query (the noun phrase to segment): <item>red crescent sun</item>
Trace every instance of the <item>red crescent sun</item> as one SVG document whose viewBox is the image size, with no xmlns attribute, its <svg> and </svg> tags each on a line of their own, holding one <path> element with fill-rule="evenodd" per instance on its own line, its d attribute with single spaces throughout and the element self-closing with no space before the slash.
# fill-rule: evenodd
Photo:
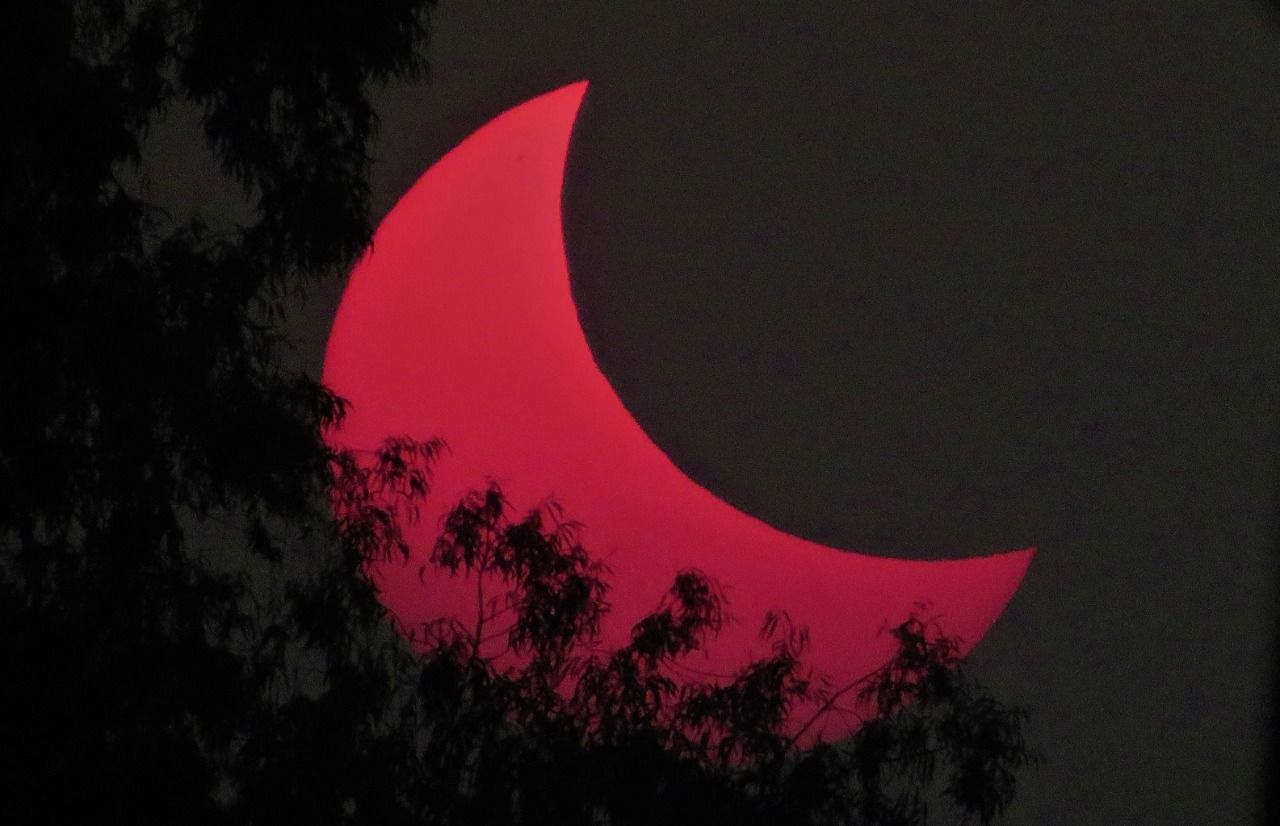
<svg viewBox="0 0 1280 826">
<path fill-rule="evenodd" d="M 696 567 L 722 583 L 734 618 L 693 665 L 708 672 L 729 673 L 770 650 L 756 635 L 767 610 L 782 609 L 810 634 L 809 662 L 843 683 L 874 670 L 892 652 L 892 640 L 882 630 L 905 619 L 923 602 L 967 652 L 999 616 L 1026 574 L 1034 549 L 939 561 L 897 560 L 835 549 L 784 533 L 726 503 L 688 478 L 639 427 L 598 368 L 581 329 L 571 292 L 562 234 L 560 199 L 568 144 L 586 84 L 582 81 L 540 96 L 496 117 L 428 169 L 381 223 L 369 252 L 354 269 L 332 328 L 324 365 L 324 383 L 351 403 L 350 414 L 332 443 L 370 449 L 389 435 L 439 436 L 450 448 L 436 464 L 432 496 L 409 537 L 421 549 L 431 549 L 443 514 L 467 492 L 495 478 L 518 510 L 554 499 L 581 525 L 581 542 L 611 568 L 611 610 L 602 631 L 606 645 L 626 643 L 632 623 L 654 608 L 679 570 Z M 461 578 L 440 574 L 420 583 L 418 560 L 379 563 L 372 569 L 384 603 L 405 628 L 474 610 L 474 589 Z M 842 732 L 812 730 L 812 737 Z"/>
</svg>

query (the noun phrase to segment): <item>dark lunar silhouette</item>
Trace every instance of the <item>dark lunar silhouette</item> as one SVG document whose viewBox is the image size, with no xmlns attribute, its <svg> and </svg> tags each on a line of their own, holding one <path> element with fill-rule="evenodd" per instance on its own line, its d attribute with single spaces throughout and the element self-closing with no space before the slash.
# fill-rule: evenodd
<svg viewBox="0 0 1280 826">
<path fill-rule="evenodd" d="M 921 614 L 897 626 L 898 656 L 854 686 L 825 687 L 804 668 L 804 633 L 777 616 L 766 627 L 775 653 L 729 680 L 677 684 L 670 675 L 686 654 L 712 643 L 726 608 L 709 575 L 684 571 L 622 650 L 596 651 L 592 635 L 607 604 L 606 573 L 576 541 L 572 524 L 553 509 L 512 517 L 496 487 L 477 492 L 452 511 L 430 563 L 502 583 L 497 593 L 479 591 L 475 621 L 443 621 L 397 634 L 363 572 L 369 559 L 408 554 L 401 531 L 428 490 L 438 443 L 395 437 L 373 456 L 330 451 L 319 434 L 342 416 L 342 403 L 305 375 L 281 367 L 283 304 L 292 293 L 345 270 L 370 237 L 367 148 L 376 120 L 367 96 L 370 85 L 423 72 L 428 3 L 418 0 L 353 3 L 54 0 L 6 6 L 0 15 L 7 118 L 0 146 L 0 230 L 7 266 L 0 302 L 0 686 L 0 818 L 3 822 L 260 823 L 693 823 L 721 817 L 744 823 L 925 823 L 937 811 L 990 822 L 1013 797 L 1015 770 L 1033 761 L 1020 733 L 1021 712 L 999 705 L 965 675 L 948 640 Z M 176 107 L 193 107 L 221 169 L 244 188 L 252 219 L 230 229 L 165 214 L 145 198 L 143 144 L 151 124 Z M 800 751 L 780 731 L 782 712 L 794 698 L 821 691 L 856 694 L 871 716 L 851 740 Z M 500 672 L 479 651 L 484 639 L 505 640 L 522 664 Z"/>
</svg>

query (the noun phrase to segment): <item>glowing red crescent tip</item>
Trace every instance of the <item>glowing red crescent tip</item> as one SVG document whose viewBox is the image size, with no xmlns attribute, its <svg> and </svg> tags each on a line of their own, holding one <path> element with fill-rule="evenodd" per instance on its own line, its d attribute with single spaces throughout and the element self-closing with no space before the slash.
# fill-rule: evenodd
<svg viewBox="0 0 1280 826">
<path fill-rule="evenodd" d="M 881 630 L 904 619 L 923 601 L 942 619 L 946 633 L 975 644 L 1000 614 L 1024 577 L 1034 549 L 945 561 L 903 561 L 838 550 L 789 535 L 735 509 L 686 477 L 641 430 L 597 367 L 581 330 L 571 293 L 562 236 L 560 198 L 570 132 L 587 85 L 583 81 L 538 97 L 496 117 L 429 169 L 382 222 L 371 250 L 352 273 L 329 339 L 323 380 L 352 403 L 350 416 L 334 442 L 370 449 L 388 435 L 440 436 L 451 448 L 438 464 L 433 495 L 413 538 L 428 553 L 442 514 L 466 492 L 494 477 L 520 510 L 554 497 L 582 526 L 581 541 L 612 568 L 611 612 L 603 630 L 606 644 L 624 643 L 635 620 L 654 607 L 680 568 L 696 567 L 722 582 L 738 622 L 728 625 L 696 668 L 727 674 L 769 650 L 756 636 L 766 610 L 782 609 L 809 631 L 811 664 L 843 682 L 872 671 L 892 651 L 892 640 Z M 420 584 L 417 561 L 386 563 L 375 569 L 384 602 L 408 628 L 444 615 L 470 616 L 475 592 L 462 579 L 439 576 Z M 843 733 L 810 729 L 805 738 Z"/>
</svg>

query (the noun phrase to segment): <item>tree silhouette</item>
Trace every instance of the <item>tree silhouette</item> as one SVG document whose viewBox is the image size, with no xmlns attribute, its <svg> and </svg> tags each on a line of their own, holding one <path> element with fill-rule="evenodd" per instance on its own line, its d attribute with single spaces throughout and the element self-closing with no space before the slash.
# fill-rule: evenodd
<svg viewBox="0 0 1280 826">
<path fill-rule="evenodd" d="M 821 691 L 804 666 L 804 634 L 777 615 L 765 627 L 775 653 L 728 680 L 686 680 L 680 660 L 713 640 L 725 607 L 710 576 L 684 571 L 622 649 L 602 652 L 594 636 L 607 605 L 607 573 L 578 542 L 573 524 L 553 508 L 514 516 L 497 488 L 477 491 L 452 510 L 429 562 L 443 574 L 476 578 L 477 615 L 397 630 L 364 572 L 370 559 L 410 555 L 402 530 L 426 495 L 439 442 L 393 438 L 372 455 L 331 450 L 320 435 L 342 417 L 343 403 L 304 374 L 282 367 L 284 302 L 293 294 L 346 269 L 370 239 L 367 147 L 377 121 L 367 96 L 371 85 L 423 72 L 429 2 L 412 0 L 320 5 L 291 0 L 49 0 L 0 10 L 0 42 L 9 116 L 0 144 L 0 232 L 7 253 L 0 308 L 0 618 L 0 773 L 0 819 L 7 823 L 100 821 L 212 823 L 682 823 L 727 816 L 743 823 L 927 823 L 931 805 L 988 823 L 1012 799 L 1015 770 L 1033 760 L 1020 735 L 1021 712 L 995 702 L 964 674 L 953 644 L 923 617 L 902 618 L 897 657 L 853 687 L 869 717 L 851 740 L 803 749 L 780 726 L 790 703 Z M 145 197 L 144 143 L 153 122 L 173 111 L 197 111 L 207 143 L 222 170 L 243 188 L 252 218 L 231 228 L 166 214 Z"/>
</svg>

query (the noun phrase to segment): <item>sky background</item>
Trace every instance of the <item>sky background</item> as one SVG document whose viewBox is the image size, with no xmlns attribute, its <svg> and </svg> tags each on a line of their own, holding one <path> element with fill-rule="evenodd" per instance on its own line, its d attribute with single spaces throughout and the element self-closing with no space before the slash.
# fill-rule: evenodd
<svg viewBox="0 0 1280 826">
<path fill-rule="evenodd" d="M 972 658 L 997 696 L 1031 709 L 1030 737 L 1049 762 L 1023 777 L 1009 823 L 1248 823 L 1257 807 L 1276 616 L 1277 435 L 1280 431 L 1280 21 L 1259 2 L 706 3 L 445 2 L 437 12 L 430 79 L 379 95 L 383 124 L 374 179 L 376 215 L 384 214 L 425 169 L 469 133 L 508 107 L 577 79 L 591 80 L 569 155 L 564 210 L 574 295 L 596 359 L 643 427 L 686 473 L 738 507 L 796 535 L 837 546 L 922 559 L 1039 546 L 1025 584 Z M 237 196 L 192 149 L 195 134 L 175 124 L 153 141 L 156 196 L 234 214 Z M 317 375 L 341 284 L 318 293 L 296 323 L 301 358 Z"/>
</svg>

